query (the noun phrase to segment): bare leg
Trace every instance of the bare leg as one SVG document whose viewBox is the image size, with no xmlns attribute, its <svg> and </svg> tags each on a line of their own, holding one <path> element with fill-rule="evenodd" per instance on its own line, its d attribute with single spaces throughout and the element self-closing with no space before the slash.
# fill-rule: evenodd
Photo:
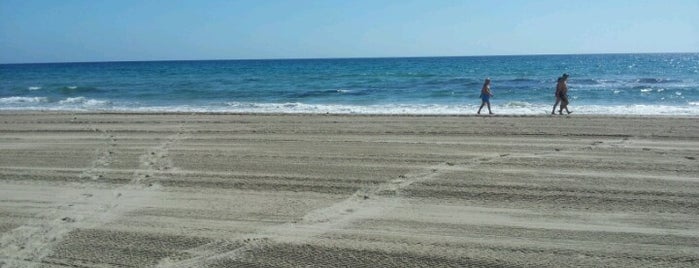
<svg viewBox="0 0 699 268">
<path fill-rule="evenodd" d="M 551 114 L 555 114 L 556 108 L 560 102 L 560 98 L 556 98 L 555 104 L 553 105 L 553 109 Z"/>
<path fill-rule="evenodd" d="M 564 109 L 568 114 L 572 113 L 568 110 L 568 104 L 566 102 L 562 102 L 559 110 L 559 114 L 563 114 L 562 113 Z"/>
<path fill-rule="evenodd" d="M 489 113 L 489 114 L 493 114 L 491 110 L 491 107 L 490 102 L 487 102 L 487 106 Z"/>
<path fill-rule="evenodd" d="M 480 114 L 482 108 L 484 107 L 485 103 L 486 102 L 482 102 L 482 103 L 479 109 L 478 110 L 477 114 Z"/>
</svg>

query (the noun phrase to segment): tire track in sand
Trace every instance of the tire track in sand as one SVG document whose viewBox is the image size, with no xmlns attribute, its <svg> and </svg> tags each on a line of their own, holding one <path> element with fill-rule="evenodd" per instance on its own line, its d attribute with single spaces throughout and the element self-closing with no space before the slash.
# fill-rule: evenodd
<svg viewBox="0 0 699 268">
<path fill-rule="evenodd" d="M 134 172 L 131 179 L 128 183 L 113 189 L 101 189 L 98 184 L 88 188 L 82 188 L 67 194 L 72 196 L 71 200 L 58 205 L 49 211 L 38 215 L 31 221 L 4 234 L 0 239 L 0 267 L 37 267 L 41 265 L 43 259 L 51 255 L 54 248 L 62 242 L 70 232 L 79 229 L 92 228 L 105 224 L 130 211 L 135 210 L 147 204 L 152 200 L 156 199 L 162 186 L 149 180 L 155 173 L 168 171 L 174 169 L 173 163 L 169 155 L 169 149 L 177 142 L 188 137 L 182 124 L 175 132 L 176 133 L 166 138 L 164 142 L 153 148 L 147 150 L 145 154 L 139 156 L 140 168 Z M 88 131 L 99 132 L 102 137 L 106 139 L 105 146 L 97 150 L 96 158 L 85 171 L 81 173 L 80 178 L 90 178 L 98 182 L 107 172 L 117 145 L 117 138 L 108 132 L 89 126 Z"/>
<path fill-rule="evenodd" d="M 330 206 L 312 211 L 306 214 L 300 222 L 287 223 L 270 227 L 236 240 L 220 239 L 185 252 L 191 257 L 183 260 L 164 258 L 159 262 L 158 267 L 197 267 L 206 266 L 224 260 L 228 261 L 242 258 L 257 249 L 277 243 L 303 243 L 311 241 L 325 233 L 343 228 L 358 220 L 368 219 L 382 215 L 386 211 L 397 207 L 407 201 L 402 192 L 411 185 L 436 179 L 446 171 L 467 171 L 483 163 L 507 156 L 507 154 L 475 159 L 465 163 L 456 164 L 448 162 L 426 167 L 404 175 L 385 183 L 359 190 L 346 199 Z"/>
</svg>

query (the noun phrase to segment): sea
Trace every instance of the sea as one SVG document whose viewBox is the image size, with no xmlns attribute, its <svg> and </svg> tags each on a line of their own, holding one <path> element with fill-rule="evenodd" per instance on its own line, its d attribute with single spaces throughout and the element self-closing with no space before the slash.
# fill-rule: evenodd
<svg viewBox="0 0 699 268">
<path fill-rule="evenodd" d="M 0 64 L 0 110 L 7 111 L 182 112 L 379 114 L 475 114 L 481 103 L 479 96 L 485 78 L 491 78 L 492 109 L 495 114 L 512 115 L 538 115 L 551 114 L 556 81 L 564 72 L 569 74 L 570 110 L 577 114 L 622 115 L 699 115 L 699 53 L 675 54 L 610 54 L 440 57 L 240 60 L 158 61 L 16 64 Z"/>
</svg>

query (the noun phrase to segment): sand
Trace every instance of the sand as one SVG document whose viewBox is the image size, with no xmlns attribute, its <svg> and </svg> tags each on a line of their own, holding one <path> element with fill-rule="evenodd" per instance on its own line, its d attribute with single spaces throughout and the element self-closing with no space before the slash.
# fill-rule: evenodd
<svg viewBox="0 0 699 268">
<path fill-rule="evenodd" d="M 699 117 L 519 116 L 429 116 L 158 114 L 0 112 L 0 267 L 375 267 L 698 267 L 699 261 Z"/>
</svg>

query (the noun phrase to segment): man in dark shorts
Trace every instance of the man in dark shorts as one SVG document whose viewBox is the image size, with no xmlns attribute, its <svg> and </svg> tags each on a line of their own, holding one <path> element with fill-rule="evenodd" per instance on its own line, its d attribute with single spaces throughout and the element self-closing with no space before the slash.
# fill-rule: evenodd
<svg viewBox="0 0 699 268">
<path fill-rule="evenodd" d="M 562 76 L 557 79 L 556 90 L 554 95 L 555 97 L 555 101 L 551 114 L 554 115 L 555 115 L 556 108 L 559 104 L 561 102 L 561 98 L 559 96 L 560 88 L 561 88 L 560 84 L 562 80 Z"/>
<path fill-rule="evenodd" d="M 562 114 L 564 108 L 566 110 L 567 114 L 573 113 L 572 112 L 568 110 L 568 108 L 569 100 L 567 95 L 568 89 L 567 84 L 568 74 L 564 73 L 557 85 L 556 95 L 557 99 L 560 99 L 561 103 L 560 105 L 559 114 Z M 555 105 L 554 107 L 554 112 L 555 110 Z"/>
</svg>

